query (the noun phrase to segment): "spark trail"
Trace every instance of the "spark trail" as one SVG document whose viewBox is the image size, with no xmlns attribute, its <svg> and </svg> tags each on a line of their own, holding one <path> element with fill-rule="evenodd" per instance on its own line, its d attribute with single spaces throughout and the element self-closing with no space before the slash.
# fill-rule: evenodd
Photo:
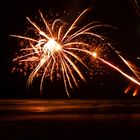
<svg viewBox="0 0 140 140">
<path fill-rule="evenodd" d="M 122 71 L 122 70 L 118 68 L 114 65 L 103 59 L 98 57 L 98 59 L 102 61 L 104 63 L 116 70 L 120 73 L 125 77 L 134 83 L 140 86 L 140 82 L 139 82 L 135 79 Z"/>
<path fill-rule="evenodd" d="M 122 70 L 111 63 L 107 61 L 106 60 L 99 57 L 96 52 L 93 52 L 92 56 L 96 59 L 98 59 L 105 64 L 119 72 L 119 73 L 129 80 L 133 83 L 137 85 L 136 89 L 134 91 L 133 96 L 136 96 L 139 90 L 140 83 L 139 79 L 140 80 L 139 76 L 138 76 L 127 61 L 121 56 L 119 57 L 121 57 L 123 61 L 133 73 L 136 77 L 138 79 L 136 79 L 133 77 L 122 71 Z M 131 88 L 131 86 L 129 86 L 125 91 L 126 94 Z"/>
</svg>

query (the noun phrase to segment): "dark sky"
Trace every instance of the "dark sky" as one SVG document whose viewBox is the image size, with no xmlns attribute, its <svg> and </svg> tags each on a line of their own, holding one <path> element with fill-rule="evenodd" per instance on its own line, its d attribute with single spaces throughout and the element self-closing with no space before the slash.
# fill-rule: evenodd
<svg viewBox="0 0 140 140">
<path fill-rule="evenodd" d="M 22 1 L 16 0 L 8 1 L 6 0 L 1 3 L 0 11 L 1 29 L 1 45 L 0 58 L 1 69 L 0 73 L 1 81 L 1 86 L 2 92 L 0 93 L 0 97 L 13 98 L 40 98 L 39 91 L 38 87 L 39 87 L 38 81 L 32 88 L 28 89 L 26 87 L 26 83 L 27 77 L 25 77 L 21 74 L 16 73 L 14 74 L 11 73 L 12 61 L 14 54 L 18 49 L 18 40 L 9 36 L 11 34 L 21 34 L 25 32 L 27 23 L 26 16 L 33 17 L 37 14 L 40 8 L 46 14 L 50 11 L 55 12 L 59 12 L 66 11 L 71 14 L 71 18 L 86 8 L 91 8 L 89 15 L 87 13 L 87 18 L 90 22 L 96 20 L 98 20 L 110 25 L 114 26 L 118 29 L 112 31 L 111 33 L 105 30 L 109 37 L 112 41 L 115 48 L 130 57 L 134 61 L 137 56 L 140 56 L 140 16 L 136 12 L 132 5 L 131 0 L 85 0 L 69 0 L 71 1 L 63 0 L 26 0 Z M 104 98 L 115 97 L 119 97 L 123 96 L 123 90 L 128 86 L 129 82 L 119 74 L 111 69 L 104 66 L 106 72 L 102 75 L 97 74 L 93 80 L 89 80 L 86 84 L 81 83 L 78 90 L 76 88 L 72 94 L 72 98 L 92 98 L 99 97 Z M 44 91 L 47 93 L 47 97 L 51 97 L 60 98 L 66 97 L 66 95 L 62 82 L 51 83 L 47 81 L 47 89 Z"/>
</svg>

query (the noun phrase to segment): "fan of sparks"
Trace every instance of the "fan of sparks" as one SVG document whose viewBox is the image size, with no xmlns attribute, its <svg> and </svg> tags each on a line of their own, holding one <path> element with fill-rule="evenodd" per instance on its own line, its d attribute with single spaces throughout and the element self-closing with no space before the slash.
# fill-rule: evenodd
<svg viewBox="0 0 140 140">
<path fill-rule="evenodd" d="M 13 61 L 24 65 L 24 69 L 29 68 L 32 70 L 28 78 L 27 85 L 31 85 L 35 77 L 41 76 L 40 85 L 40 90 L 42 93 L 44 78 L 49 77 L 51 81 L 55 77 L 62 77 L 67 94 L 70 98 L 69 88 L 73 89 L 74 86 L 78 87 L 78 80 L 79 78 L 86 82 L 84 75 L 78 65 L 79 63 L 88 70 L 89 70 L 86 58 L 98 59 L 103 63 L 116 70 L 126 78 L 139 87 L 140 85 L 140 79 L 139 75 L 131 65 L 121 56 L 119 52 L 114 49 L 109 43 L 106 43 L 108 47 L 110 47 L 120 58 L 125 64 L 133 73 L 135 77 L 131 77 L 116 66 L 102 58 L 98 55 L 95 49 L 96 45 L 87 39 L 90 35 L 90 40 L 96 40 L 105 41 L 104 37 L 100 36 L 100 35 L 93 32 L 94 29 L 100 27 L 109 26 L 98 22 L 91 22 L 80 28 L 78 26 L 79 21 L 82 17 L 89 9 L 86 9 L 76 18 L 72 24 L 68 24 L 60 19 L 56 19 L 50 24 L 39 10 L 42 21 L 43 22 L 39 25 L 34 22 L 27 16 L 27 20 L 32 24 L 33 38 L 30 34 L 26 36 L 16 35 L 10 35 L 16 37 L 23 40 L 23 47 L 20 51 L 20 55 L 16 56 Z M 42 23 L 45 29 L 42 28 Z"/>
</svg>

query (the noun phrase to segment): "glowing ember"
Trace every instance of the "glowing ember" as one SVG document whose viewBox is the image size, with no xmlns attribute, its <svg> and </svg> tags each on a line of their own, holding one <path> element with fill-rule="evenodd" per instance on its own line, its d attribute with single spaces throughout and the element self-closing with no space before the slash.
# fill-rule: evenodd
<svg viewBox="0 0 140 140">
<path fill-rule="evenodd" d="M 96 58 L 97 58 L 97 53 L 95 52 L 93 52 L 93 57 Z"/>
</svg>

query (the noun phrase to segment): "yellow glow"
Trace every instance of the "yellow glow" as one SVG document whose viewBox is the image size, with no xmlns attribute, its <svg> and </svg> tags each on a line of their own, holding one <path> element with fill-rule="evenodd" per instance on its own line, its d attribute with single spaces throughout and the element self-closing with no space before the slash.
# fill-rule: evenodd
<svg viewBox="0 0 140 140">
<path fill-rule="evenodd" d="M 96 58 L 97 58 L 97 53 L 95 52 L 93 52 L 93 57 Z"/>
<path fill-rule="evenodd" d="M 133 94 L 133 96 L 136 96 L 138 94 L 139 88 L 136 88 Z"/>
</svg>

